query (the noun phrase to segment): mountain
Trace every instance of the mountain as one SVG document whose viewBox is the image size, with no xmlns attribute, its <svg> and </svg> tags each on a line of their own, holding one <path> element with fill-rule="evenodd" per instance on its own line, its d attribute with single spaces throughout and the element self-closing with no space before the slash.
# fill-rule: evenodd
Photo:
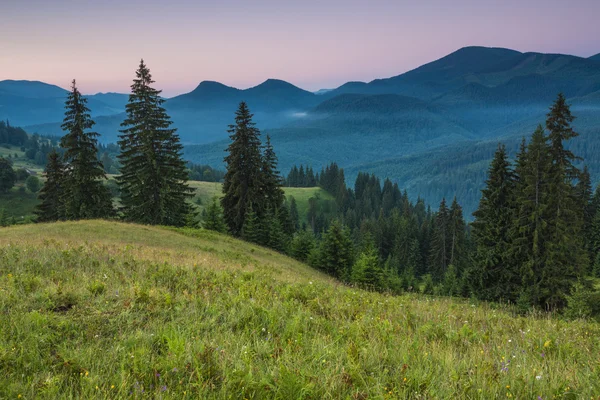
<svg viewBox="0 0 600 400">
<path fill-rule="evenodd" d="M 333 96 L 343 93 L 363 93 L 367 94 L 384 93 L 397 93 L 429 100 L 470 84 L 479 84 L 486 87 L 494 87 L 507 84 L 513 79 L 531 76 L 540 76 L 553 82 L 563 90 L 582 95 L 589 93 L 593 89 L 587 85 L 600 82 L 600 67 L 592 60 L 563 54 L 522 53 L 509 49 L 477 47 L 466 47 L 435 61 L 398 76 L 384 79 L 378 79 L 368 83 L 348 83 L 327 94 Z"/>
<path fill-rule="evenodd" d="M 321 89 L 319 90 L 314 92 L 314 94 L 319 95 L 325 94 L 335 89 Z"/>
<path fill-rule="evenodd" d="M 589 60 L 600 61 L 600 53 L 594 56 L 588 58 L 591 59 Z"/>
<path fill-rule="evenodd" d="M 89 99 L 89 101 L 96 101 L 100 102 L 113 109 L 114 109 L 115 113 L 120 113 L 124 111 L 129 98 L 129 94 L 111 93 L 98 93 L 93 95 L 86 95 L 85 97 Z"/>
<path fill-rule="evenodd" d="M 38 124 L 57 123 L 64 118 L 64 104 L 68 91 L 57 86 L 37 81 L 22 81 L 6 80 L 0 82 L 0 119 L 8 120 L 15 125 L 29 126 Z M 108 115 L 113 115 L 124 111 L 124 105 L 127 100 L 127 95 L 110 93 L 85 96 L 88 100 L 88 105 L 93 116 Z"/>
<path fill-rule="evenodd" d="M 241 101 L 247 102 L 254 115 L 255 121 L 263 128 L 273 128 L 285 125 L 301 117 L 304 111 L 313 107 L 321 101 L 322 97 L 299 88 L 285 81 L 274 79 L 269 79 L 259 85 L 243 90 L 227 86 L 217 82 L 205 81 L 201 83 L 191 92 L 172 98 L 165 103 L 165 107 L 170 114 L 184 143 L 200 144 L 226 139 L 228 126 L 233 123 L 236 109 Z"/>
<path fill-rule="evenodd" d="M 411 195 L 424 197 L 429 204 L 438 204 L 442 197 L 450 198 L 457 194 L 468 214 L 476 207 L 488 164 L 499 141 L 505 142 L 516 150 L 522 137 L 528 137 L 539 123 L 544 123 L 548 108 L 559 92 L 565 93 L 576 117 L 575 129 L 583 134 L 574 143 L 592 170 L 600 176 L 600 157 L 595 154 L 600 145 L 593 134 L 600 125 L 600 63 L 588 59 L 558 54 L 524 53 L 506 49 L 469 47 L 401 75 L 371 82 L 350 82 L 320 96 L 323 101 L 304 112 L 303 117 L 276 128 L 262 127 L 264 133 L 270 134 L 279 158 L 281 170 L 286 173 L 293 164 L 308 164 L 318 169 L 334 160 L 347 170 L 346 176 L 350 183 L 359 171 L 373 172 L 382 177 L 388 177 L 410 190 Z M 227 140 L 204 145 L 186 147 L 185 156 L 193 160 L 222 167 L 222 154 L 227 145 Z"/>
<path fill-rule="evenodd" d="M 66 95 L 66 90 L 54 85 L 52 85 L 37 81 L 26 81 L 22 80 L 18 81 L 12 80 L 0 81 L 0 96 L 10 96 L 35 99 L 54 98 L 62 97 Z"/>
</svg>

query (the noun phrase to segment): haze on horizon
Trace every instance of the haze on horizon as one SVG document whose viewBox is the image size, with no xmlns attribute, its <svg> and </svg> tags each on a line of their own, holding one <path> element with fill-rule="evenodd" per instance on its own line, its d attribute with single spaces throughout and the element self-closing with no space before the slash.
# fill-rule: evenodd
<svg viewBox="0 0 600 400">
<path fill-rule="evenodd" d="M 600 11 L 600 0 L 507 0 L 500 2 L 473 0 L 427 0 L 422 2 L 383 0 L 359 1 L 355 0 L 295 1 L 258 0 L 250 4 L 242 0 L 199 1 L 189 0 L 53 0 L 3 0 L 0 9 L 4 18 L 0 30 L 0 80 L 11 79 L 37 80 L 66 87 L 74 77 L 84 93 L 127 92 L 140 58 L 145 59 L 164 95 L 170 96 L 191 91 L 203 80 L 212 80 L 240 88 L 252 87 L 269 78 L 283 79 L 307 90 L 336 87 L 348 81 L 366 81 L 400 74 L 465 46 L 475 45 L 512 48 L 516 50 L 571 54 L 586 57 L 600 52 L 600 25 L 596 22 Z"/>
</svg>

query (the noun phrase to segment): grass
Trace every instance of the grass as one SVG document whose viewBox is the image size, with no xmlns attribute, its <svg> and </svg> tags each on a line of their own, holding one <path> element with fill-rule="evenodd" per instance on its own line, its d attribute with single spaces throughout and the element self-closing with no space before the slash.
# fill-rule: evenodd
<svg viewBox="0 0 600 400">
<path fill-rule="evenodd" d="M 307 188 L 290 188 L 286 187 L 284 189 L 286 197 L 293 196 L 297 203 L 300 219 L 302 221 L 307 221 L 307 217 L 309 205 L 309 200 L 312 196 L 318 198 L 320 202 L 329 201 L 334 202 L 333 197 L 327 192 L 319 187 Z M 190 181 L 190 186 L 196 190 L 196 195 L 193 201 L 200 200 L 199 210 L 202 211 L 204 207 L 208 204 L 214 196 L 221 197 L 222 195 L 222 184 L 218 183 Z"/>
<path fill-rule="evenodd" d="M 0 398 L 54 399 L 63 398 L 209 399 L 244 398 L 315 399 L 330 398 L 369 399 L 415 398 L 478 399 L 594 398 L 600 395 L 600 324 L 583 321 L 566 321 L 545 316 L 518 317 L 505 308 L 459 300 L 412 295 L 394 296 L 367 292 L 343 286 L 304 265 L 272 251 L 202 230 L 179 230 L 97 221 L 20 226 L 0 229 Z"/>
</svg>

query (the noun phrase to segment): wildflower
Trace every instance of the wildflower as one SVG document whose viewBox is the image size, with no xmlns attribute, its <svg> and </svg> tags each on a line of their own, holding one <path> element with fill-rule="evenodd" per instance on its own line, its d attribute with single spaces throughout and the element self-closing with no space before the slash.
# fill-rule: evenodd
<svg viewBox="0 0 600 400">
<path fill-rule="evenodd" d="M 111 385 L 111 389 L 114 389 L 116 387 L 113 385 Z"/>
<path fill-rule="evenodd" d="M 85 373 L 86 378 L 88 376 L 89 374 L 89 373 L 87 370 Z"/>
<path fill-rule="evenodd" d="M 510 385 L 508 385 L 507 384 L 506 389 L 510 389 Z"/>
<path fill-rule="evenodd" d="M 161 387 L 161 391 L 163 392 L 167 391 L 167 386 L 165 385 Z"/>
<path fill-rule="evenodd" d="M 541 380 L 542 378 L 542 376 L 541 375 L 537 375 L 535 378 L 537 379 L 535 380 Z"/>
<path fill-rule="evenodd" d="M 547 340 L 544 344 L 544 348 L 546 348 L 550 347 L 551 343 L 551 340 Z"/>
</svg>

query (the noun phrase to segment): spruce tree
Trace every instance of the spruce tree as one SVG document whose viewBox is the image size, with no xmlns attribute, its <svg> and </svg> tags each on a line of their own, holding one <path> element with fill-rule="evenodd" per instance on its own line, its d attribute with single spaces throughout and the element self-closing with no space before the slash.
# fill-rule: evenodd
<svg viewBox="0 0 600 400">
<path fill-rule="evenodd" d="M 60 144 L 64 151 L 65 172 L 63 181 L 62 200 L 64 207 L 64 215 L 66 219 L 76 219 L 105 218 L 114 215 L 110 190 L 102 183 L 107 179 L 101 163 L 98 159 L 98 133 L 91 131 L 95 123 L 91 118 L 86 98 L 82 96 L 73 80 L 72 87 L 65 104 L 65 117 L 61 127 L 66 133 L 61 139 Z"/>
<path fill-rule="evenodd" d="M 264 201 L 262 177 L 263 163 L 263 158 L 261 154 L 260 133 L 252 120 L 252 116 L 245 102 L 241 102 L 236 113 L 235 124 L 230 126 L 229 130 L 231 142 L 227 149 L 228 154 L 224 159 L 227 170 L 224 178 L 223 191 L 224 195 L 221 201 L 223 207 L 225 219 L 231 233 L 237 236 L 241 235 L 247 213 L 251 209 L 260 217 L 267 206 Z"/>
<path fill-rule="evenodd" d="M 9 191 L 14 185 L 17 180 L 17 174 L 13 168 L 11 160 L 0 157 L 0 193 L 4 193 Z"/>
<path fill-rule="evenodd" d="M 298 260 L 303 262 L 307 262 L 311 253 L 315 247 L 315 238 L 313 234 L 305 230 L 301 230 L 293 238 L 290 247 L 292 257 Z"/>
<path fill-rule="evenodd" d="M 150 71 L 142 60 L 136 73 L 136 77 L 133 81 L 126 110 L 127 116 L 123 123 L 119 143 L 121 153 L 118 157 L 122 165 L 121 174 L 117 179 L 121 193 L 122 215 L 125 220 L 144 224 L 181 226 L 185 225 L 188 216 L 191 211 L 191 205 L 186 201 L 193 196 L 193 190 L 188 185 L 188 174 L 185 162 L 182 158 L 182 146 L 170 119 L 163 106 L 165 100 L 160 97 L 160 91 L 152 87 L 153 81 Z"/>
<path fill-rule="evenodd" d="M 290 220 L 294 227 L 294 231 L 299 231 L 300 227 L 299 213 L 296 201 L 294 197 L 290 195 L 290 211 L 289 209 Z"/>
<path fill-rule="evenodd" d="M 514 204 L 514 175 L 507 157 L 505 146 L 500 144 L 489 169 L 485 187 L 482 191 L 482 195 L 478 209 L 474 212 L 475 220 L 473 224 L 473 235 L 477 246 L 474 264 L 470 268 L 469 274 L 472 279 L 472 291 L 478 298 L 486 300 L 514 300 L 516 296 L 516 289 L 518 277 L 517 267 L 510 264 L 507 254 L 510 244 L 510 238 L 509 231 L 511 227 L 514 214 L 513 210 Z"/>
<path fill-rule="evenodd" d="M 40 203 L 36 208 L 35 212 L 38 222 L 47 222 L 60 220 L 64 218 L 64 206 L 62 200 L 63 196 L 64 174 L 64 166 L 58 153 L 54 149 L 48 156 L 48 162 L 45 169 L 45 181 L 43 186 L 38 195 Z"/>
<path fill-rule="evenodd" d="M 262 227 L 257 215 L 251 207 L 247 212 L 244 220 L 244 224 L 241 231 L 241 237 L 246 241 L 258 244 L 263 244 L 263 236 Z"/>
<path fill-rule="evenodd" d="M 215 231 L 222 233 L 227 233 L 227 228 L 222 215 L 222 210 L 216 196 L 213 196 L 212 200 L 208 206 L 203 210 L 202 217 L 202 228 Z"/>
<path fill-rule="evenodd" d="M 262 182 L 262 187 L 264 199 L 263 201 L 265 205 L 273 210 L 278 210 L 282 205 L 285 199 L 284 193 L 282 187 L 282 179 L 277 168 L 277 158 L 269 136 L 267 135 L 263 153 L 262 168 L 262 174 L 261 178 Z"/>
<path fill-rule="evenodd" d="M 330 227 L 328 231 L 324 234 L 319 254 L 319 267 L 332 276 L 345 280 L 349 278 L 353 261 L 353 245 L 348 232 L 339 222 L 335 222 Z"/>
<path fill-rule="evenodd" d="M 370 289 L 379 290 L 382 288 L 383 271 L 380 265 L 378 257 L 374 247 L 369 247 L 362 252 L 352 267 L 351 276 L 351 282 L 363 287 Z"/>
<path fill-rule="evenodd" d="M 457 273 L 460 274 L 464 266 L 467 249 L 465 225 L 462 208 L 458 203 L 458 202 L 455 196 L 454 198 L 449 211 L 449 221 L 448 232 L 450 244 L 448 265 L 453 265 L 455 268 Z"/>
<path fill-rule="evenodd" d="M 580 236 L 583 228 L 583 211 L 578 200 L 574 180 L 580 177 L 580 171 L 572 164 L 577 158 L 571 151 L 565 148 L 565 142 L 578 136 L 571 126 L 574 118 L 563 94 L 559 95 L 548 114 L 546 125 L 549 134 L 551 166 L 549 176 L 549 191 L 552 195 L 549 199 L 548 210 L 551 223 L 548 240 L 546 244 L 546 262 L 541 280 L 543 281 L 540 292 L 542 304 L 546 309 L 556 309 L 566 305 L 566 300 L 579 276 L 584 272 L 588 262 L 587 255 Z"/>
<path fill-rule="evenodd" d="M 449 211 L 446 204 L 446 200 L 442 199 L 437 213 L 435 217 L 435 222 L 431 242 L 430 265 L 432 274 L 436 281 L 441 280 L 445 274 L 449 263 L 449 253 L 448 251 L 450 242 L 449 233 L 449 222 L 450 220 Z"/>
<path fill-rule="evenodd" d="M 593 193 L 590 174 L 587 166 L 585 166 L 579 177 L 576 186 L 576 195 L 582 214 L 582 226 L 581 237 L 584 243 L 584 247 L 587 253 L 588 261 L 589 262 L 585 269 L 584 273 L 588 273 L 593 265 L 595 257 L 591 239 L 593 235 L 592 228 L 593 222 L 595 215 L 595 209 L 593 199 Z"/>
<path fill-rule="evenodd" d="M 9 225 L 8 217 L 6 212 L 5 208 L 0 208 L 0 227 L 5 227 Z"/>
<path fill-rule="evenodd" d="M 520 277 L 520 287 L 518 291 L 518 303 L 524 305 L 536 305 L 540 303 L 540 288 L 542 284 L 543 271 L 545 267 L 546 251 L 546 242 L 549 237 L 549 231 L 550 217 L 548 213 L 548 203 L 551 196 L 548 179 L 551 163 L 548 141 L 542 126 L 538 126 L 532 137 L 527 149 L 522 149 L 517 158 L 517 169 L 518 177 L 515 200 L 516 207 L 514 220 L 510 232 L 511 241 L 508 253 L 508 262 L 510 266 L 515 266 Z"/>
</svg>

